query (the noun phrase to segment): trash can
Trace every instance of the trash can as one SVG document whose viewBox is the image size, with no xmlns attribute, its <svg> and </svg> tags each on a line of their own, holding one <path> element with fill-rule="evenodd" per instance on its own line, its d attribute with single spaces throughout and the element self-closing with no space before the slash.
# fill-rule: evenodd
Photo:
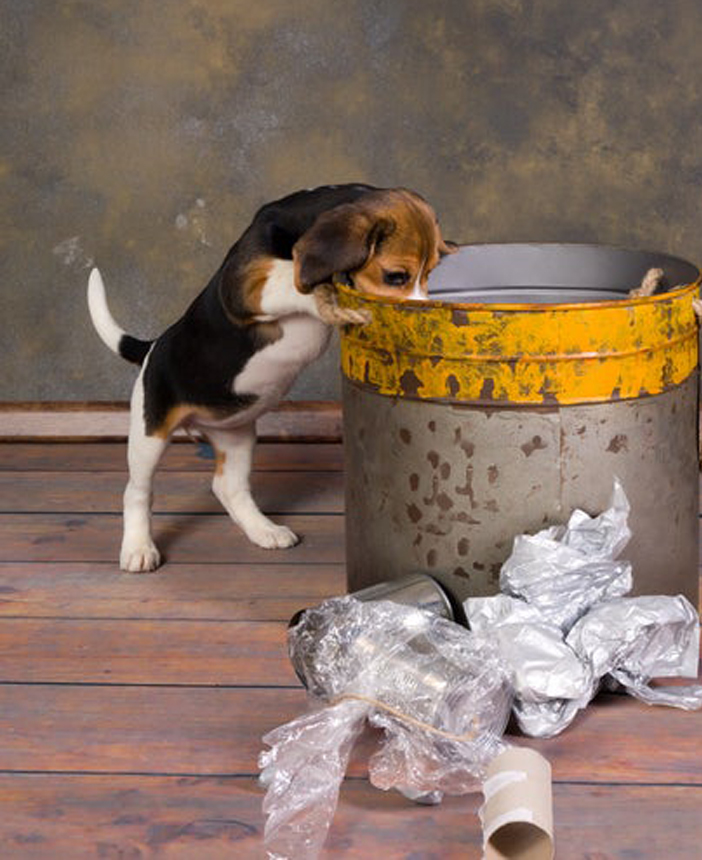
<svg viewBox="0 0 702 860">
<path fill-rule="evenodd" d="M 498 244 L 465 246 L 442 261 L 430 277 L 430 300 L 413 302 L 364 295 L 340 286 L 340 303 L 371 310 L 371 324 L 346 327 L 341 336 L 346 484 L 347 583 L 351 591 L 421 570 L 440 581 L 457 600 L 498 591 L 500 567 L 510 553 L 514 536 L 565 521 L 576 506 L 594 515 L 608 506 L 615 476 L 621 480 L 631 505 L 632 540 L 623 555 L 634 564 L 634 594 L 682 594 L 698 604 L 698 327 L 692 304 L 700 285 L 700 272 L 691 263 L 666 255 L 597 245 Z M 664 280 L 654 296 L 630 297 L 651 267 L 663 269 Z"/>
</svg>

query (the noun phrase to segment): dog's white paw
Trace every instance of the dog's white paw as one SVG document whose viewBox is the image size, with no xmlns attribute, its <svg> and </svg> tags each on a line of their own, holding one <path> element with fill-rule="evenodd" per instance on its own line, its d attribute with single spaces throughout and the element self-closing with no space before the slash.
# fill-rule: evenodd
<svg viewBox="0 0 702 860">
<path fill-rule="evenodd" d="M 299 542 L 298 536 L 290 529 L 285 526 L 272 523 L 272 522 L 247 531 L 247 535 L 252 542 L 265 549 L 279 549 L 292 547 Z"/>
<path fill-rule="evenodd" d="M 153 542 L 149 542 L 141 546 L 135 548 L 127 547 L 123 547 L 120 556 L 120 568 L 125 571 L 136 573 L 154 571 L 160 564 L 160 554 Z"/>
</svg>

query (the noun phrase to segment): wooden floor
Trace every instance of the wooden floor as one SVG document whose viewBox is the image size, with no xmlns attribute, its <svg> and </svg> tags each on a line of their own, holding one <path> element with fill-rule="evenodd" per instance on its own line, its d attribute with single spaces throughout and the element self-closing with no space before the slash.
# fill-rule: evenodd
<svg viewBox="0 0 702 860">
<path fill-rule="evenodd" d="M 305 698 L 285 657 L 285 626 L 293 611 L 344 591 L 341 451 L 338 445 L 267 444 L 259 447 L 254 485 L 262 506 L 305 537 L 300 547 L 274 553 L 252 548 L 229 522 L 209 492 L 211 466 L 190 443 L 173 445 L 157 478 L 155 534 L 169 561 L 156 575 L 120 574 L 115 563 L 120 533 L 119 507 L 125 478 L 123 444 L 0 444 L 0 858 L 180 858 L 263 858 L 261 792 L 255 781 L 262 734 L 305 710 Z M 556 740 L 531 743 L 548 757 L 554 768 L 555 818 L 559 860 L 702 858 L 702 714 L 646 706 L 626 697 L 605 695 Z M 324 858 L 480 858 L 479 796 L 447 799 L 441 807 L 415 807 L 396 794 L 373 790 L 363 778 L 371 738 L 355 753 Z"/>
</svg>

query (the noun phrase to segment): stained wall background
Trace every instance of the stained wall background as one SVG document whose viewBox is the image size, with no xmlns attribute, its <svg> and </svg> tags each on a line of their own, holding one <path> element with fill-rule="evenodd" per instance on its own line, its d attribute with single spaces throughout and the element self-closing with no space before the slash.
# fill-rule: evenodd
<svg viewBox="0 0 702 860">
<path fill-rule="evenodd" d="M 131 332 L 150 337 L 174 320 L 206 281 L 260 204 L 301 187 L 356 180 L 417 188 L 436 206 L 446 235 L 460 241 L 556 240 L 606 242 L 666 250 L 702 263 L 702 62 L 702 3 L 692 0 L 302 0 L 0 0 L 0 341 L 2 345 L 0 400 L 111 400 L 127 398 L 134 370 L 104 349 L 89 325 L 84 296 L 88 267 L 95 261 L 103 271 L 115 315 Z M 299 380 L 293 396 L 317 399 L 339 394 L 334 350 Z"/>
</svg>

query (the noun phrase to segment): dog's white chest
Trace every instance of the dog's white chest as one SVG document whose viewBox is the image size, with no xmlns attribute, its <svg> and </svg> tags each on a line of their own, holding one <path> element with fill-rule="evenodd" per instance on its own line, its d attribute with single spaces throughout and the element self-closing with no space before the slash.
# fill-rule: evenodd
<svg viewBox="0 0 702 860">
<path fill-rule="evenodd" d="M 261 297 L 261 319 L 275 320 L 282 331 L 282 336 L 253 355 L 234 381 L 233 389 L 236 394 L 257 396 L 257 408 L 261 410 L 278 401 L 289 389 L 300 371 L 319 356 L 328 344 L 331 329 L 315 316 L 316 310 L 313 296 L 300 294 L 295 288 L 292 261 L 277 260 L 272 263 Z"/>
<path fill-rule="evenodd" d="M 282 337 L 254 354 L 234 381 L 233 389 L 236 394 L 245 395 L 255 395 L 257 399 L 257 406 L 262 408 L 277 401 L 287 392 L 302 369 L 321 355 L 328 343 L 331 329 L 326 324 L 305 314 L 291 314 L 277 321 L 282 331 Z"/>
</svg>

